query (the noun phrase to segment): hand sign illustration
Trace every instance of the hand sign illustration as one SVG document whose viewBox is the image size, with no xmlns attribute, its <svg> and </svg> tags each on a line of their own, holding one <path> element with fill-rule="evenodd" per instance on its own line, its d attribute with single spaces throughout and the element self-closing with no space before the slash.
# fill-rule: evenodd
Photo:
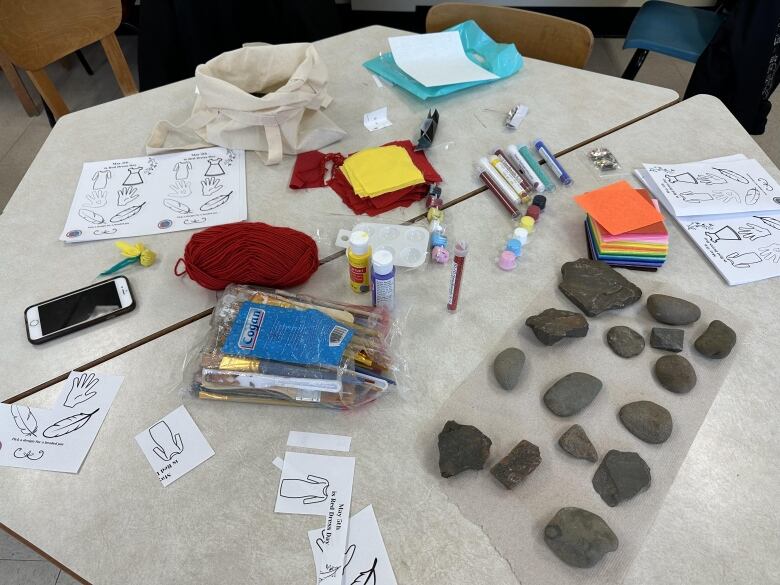
<svg viewBox="0 0 780 585">
<path fill-rule="evenodd" d="M 738 232 L 743 239 L 751 240 L 751 241 L 767 236 L 771 235 L 771 232 L 767 229 L 752 223 L 748 223 L 747 226 L 742 226 L 738 228 Z"/>
<path fill-rule="evenodd" d="M 739 254 L 736 251 L 726 256 L 726 258 L 735 268 L 749 268 L 753 264 L 761 262 L 761 258 L 754 252 Z"/>
<path fill-rule="evenodd" d="M 104 189 L 97 189 L 86 195 L 86 203 L 84 204 L 86 207 L 97 208 L 104 207 L 107 202 L 107 191 Z"/>
<path fill-rule="evenodd" d="M 185 197 L 191 195 L 191 182 L 184 180 L 178 180 L 173 184 L 169 186 L 170 191 L 169 195 L 175 197 Z"/>
<path fill-rule="evenodd" d="M 134 187 L 128 187 L 127 186 L 120 188 L 117 192 L 117 204 L 120 206 L 124 206 L 131 202 L 139 197 L 138 190 Z"/>
<path fill-rule="evenodd" d="M 157 446 L 153 448 L 153 452 L 162 460 L 167 462 L 177 455 L 183 453 L 183 442 L 179 433 L 174 435 L 167 423 L 164 421 L 160 421 L 149 429 L 149 433 L 153 441 Z"/>
<path fill-rule="evenodd" d="M 329 480 L 311 474 L 305 479 L 283 479 L 280 486 L 280 496 L 285 498 L 298 499 L 302 499 L 304 504 L 314 504 L 322 502 L 327 499 L 327 490 L 329 486 Z"/>
<path fill-rule="evenodd" d="M 758 253 L 760 257 L 766 260 L 770 261 L 774 263 L 780 263 L 780 244 L 776 243 L 773 243 L 765 247 L 760 248 Z"/>
<path fill-rule="evenodd" d="M 70 408 L 87 401 L 98 393 L 92 389 L 101 381 L 93 373 L 82 373 L 79 377 L 75 378 L 71 382 L 71 386 L 63 406 Z"/>
<path fill-rule="evenodd" d="M 215 194 L 223 188 L 223 186 L 220 181 L 220 180 L 214 177 L 209 177 L 201 181 L 202 191 L 202 196 L 211 196 Z"/>
<path fill-rule="evenodd" d="M 719 200 L 723 203 L 733 203 L 731 202 L 740 203 L 742 198 L 734 191 L 728 189 L 723 191 L 713 191 L 713 197 L 718 200 Z"/>
<path fill-rule="evenodd" d="M 697 178 L 700 183 L 708 185 L 723 184 L 727 182 L 725 178 L 708 172 L 702 175 L 698 175 Z"/>
</svg>

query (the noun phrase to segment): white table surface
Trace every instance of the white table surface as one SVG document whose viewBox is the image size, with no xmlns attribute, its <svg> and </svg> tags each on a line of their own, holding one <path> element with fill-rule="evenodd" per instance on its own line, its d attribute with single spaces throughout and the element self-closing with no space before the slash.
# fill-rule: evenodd
<svg viewBox="0 0 780 585">
<path fill-rule="evenodd" d="M 186 279 L 174 278 L 172 269 L 193 232 L 182 232 L 137 238 L 158 253 L 158 261 L 152 268 L 127 270 L 138 304 L 134 313 L 37 347 L 27 343 L 22 314 L 26 306 L 93 283 L 97 274 L 120 259 L 112 241 L 66 245 L 58 240 L 83 162 L 144 155 L 144 145 L 153 125 L 162 118 L 178 124 L 190 115 L 195 81 L 191 79 L 67 115 L 58 122 L 0 218 L 0 246 L 4 250 L 0 264 L 0 300 L 3 306 L 0 323 L 6 339 L 0 365 L 8 373 L 0 391 L 0 400 L 7 399 L 191 317 L 215 304 L 215 294 Z M 362 63 L 387 48 L 386 38 L 403 31 L 374 26 L 315 43 L 330 72 L 329 90 L 335 99 L 325 113 L 349 133 L 344 140 L 325 149 L 345 153 L 399 139 L 411 138 L 431 105 L 439 108 L 442 120 L 429 158 L 444 179 L 444 200 L 450 200 L 480 186 L 472 173 L 473 163 L 493 147 L 543 137 L 551 149 L 561 151 L 675 101 L 678 95 L 670 90 L 529 59 L 521 72 L 506 80 L 429 102 L 422 102 L 395 87 L 378 88 Z M 288 156 L 277 166 L 265 167 L 254 153 L 247 154 L 247 194 L 250 219 L 296 228 L 316 238 L 322 258 L 333 251 L 338 230 L 372 218 L 354 215 L 329 188 L 293 192 L 287 187 L 295 157 Z M 362 125 L 362 113 L 387 105 L 393 126 L 370 134 Z M 519 132 L 509 133 L 503 129 L 504 112 L 520 101 L 531 109 Z M 395 210 L 375 219 L 387 223 L 406 221 L 424 211 L 424 204 L 418 203 L 407 209 Z"/>
<path fill-rule="evenodd" d="M 305 583 L 313 581 L 313 567 L 304 532 L 320 525 L 320 518 L 273 514 L 273 503 L 279 476 L 269 461 L 282 453 L 289 429 L 353 435 L 353 453 L 357 458 L 353 511 L 373 503 L 399 583 L 518 583 L 509 565 L 494 548 L 489 538 L 442 495 L 435 463 L 435 434 L 444 422 L 436 418 L 442 405 L 540 291 L 554 290 L 560 263 L 585 254 L 582 215 L 570 197 L 608 182 L 591 173 L 580 151 L 561 158 L 577 187 L 551 196 L 543 221 L 524 252 L 519 270 L 504 274 L 493 263 L 511 222 L 489 193 L 477 195 L 448 210 L 446 220 L 458 237 L 469 239 L 470 247 L 458 313 L 445 312 L 448 268 L 431 266 L 398 274 L 398 302 L 405 323 L 402 341 L 410 382 L 404 395 L 391 394 L 369 407 L 352 413 L 209 402 L 184 398 L 177 392 L 182 358 L 207 325 L 204 319 L 100 365 L 98 370 L 127 377 L 78 476 L 8 469 L 0 473 L 0 492 L 13 495 L 0 501 L 0 522 L 94 584 L 113 583 L 120 574 L 140 583 Z M 664 583 L 776 583 L 779 577 L 776 442 L 776 383 L 771 361 L 780 352 L 780 342 L 765 333 L 780 328 L 780 314 L 769 307 L 778 289 L 778 279 L 729 288 L 670 220 L 671 250 L 669 261 L 657 274 L 625 272 L 648 293 L 672 286 L 709 298 L 754 325 L 750 332 L 739 331 L 740 351 L 625 582 L 631 584 Z M 780 173 L 717 100 L 701 95 L 620 131 L 603 141 L 629 169 L 643 162 L 684 161 L 742 152 L 759 159 L 776 178 Z M 217 453 L 213 458 L 168 488 L 161 488 L 132 437 L 182 403 L 182 399 Z M 326 298 L 355 299 L 346 287 L 343 257 L 322 267 L 302 290 Z M 51 404 L 60 387 L 51 387 L 25 400 L 29 406 Z"/>
</svg>

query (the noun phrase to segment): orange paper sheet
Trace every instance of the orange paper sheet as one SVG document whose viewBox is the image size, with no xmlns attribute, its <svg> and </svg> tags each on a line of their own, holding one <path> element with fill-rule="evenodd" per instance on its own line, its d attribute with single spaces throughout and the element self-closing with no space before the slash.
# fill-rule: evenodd
<svg viewBox="0 0 780 585">
<path fill-rule="evenodd" d="M 620 181 L 596 190 L 575 197 L 575 202 L 612 235 L 616 235 L 639 229 L 664 220 L 657 209 L 626 181 Z"/>
</svg>

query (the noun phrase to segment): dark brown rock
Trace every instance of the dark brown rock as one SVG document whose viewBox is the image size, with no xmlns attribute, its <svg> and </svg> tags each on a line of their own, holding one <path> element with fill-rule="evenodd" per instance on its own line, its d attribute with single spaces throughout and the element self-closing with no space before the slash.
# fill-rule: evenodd
<svg viewBox="0 0 780 585">
<path fill-rule="evenodd" d="M 608 553 L 617 550 L 619 543 L 618 538 L 604 520 L 599 516 L 581 508 L 567 507 L 559 510 L 546 526 L 544 532 L 544 540 L 547 545 L 559 559 L 568 565 L 579 568 L 589 568 L 594 566 Z"/>
<path fill-rule="evenodd" d="M 694 343 L 695 348 L 703 355 L 712 359 L 721 359 L 728 356 L 736 343 L 736 332 L 720 320 L 714 320 L 709 325 L 707 329 Z"/>
<path fill-rule="evenodd" d="M 592 462 L 598 461 L 598 456 L 597 451 L 582 427 L 576 424 L 565 431 L 559 439 L 558 443 L 561 448 L 569 454 L 578 459 L 585 459 Z"/>
<path fill-rule="evenodd" d="M 698 320 L 701 315 L 701 309 L 696 305 L 683 299 L 667 295 L 659 294 L 653 294 L 648 297 L 647 302 L 647 308 L 651 315 L 659 322 L 670 325 L 685 325 L 690 324 Z"/>
<path fill-rule="evenodd" d="M 522 481 L 536 469 L 541 462 L 541 458 L 539 448 L 535 445 L 525 440 L 523 440 L 514 447 L 511 452 L 502 459 L 491 468 L 491 474 L 503 485 L 508 489 L 512 489 Z"/>
<path fill-rule="evenodd" d="M 687 359 L 679 355 L 667 355 L 659 358 L 656 362 L 654 368 L 655 375 L 660 384 L 669 391 L 680 394 L 686 393 L 693 389 L 697 382 L 697 376 L 693 367 Z"/>
<path fill-rule="evenodd" d="M 627 326 L 613 326 L 607 333 L 607 343 L 616 355 L 626 358 L 630 358 L 640 354 L 645 349 L 645 340 L 641 334 Z"/>
<path fill-rule="evenodd" d="M 564 295 L 589 317 L 593 317 L 607 310 L 620 309 L 637 302 L 642 296 L 642 291 L 614 269 L 602 262 L 580 258 L 576 261 L 564 263 L 561 269 L 563 279 L 558 286 Z"/>
<path fill-rule="evenodd" d="M 526 325 L 530 327 L 539 341 L 545 345 L 550 346 L 567 337 L 586 337 L 588 330 L 588 322 L 582 314 L 564 310 L 550 308 L 526 319 Z"/>
<path fill-rule="evenodd" d="M 670 412 L 665 408 L 650 401 L 637 401 L 624 405 L 619 412 L 619 417 L 624 426 L 634 435 L 647 443 L 658 444 L 665 442 L 671 436 L 673 424 Z"/>
<path fill-rule="evenodd" d="M 442 477 L 452 477 L 468 469 L 481 470 L 488 457 L 492 441 L 474 426 L 468 425 L 462 425 L 450 419 L 444 426 L 438 437 L 439 459 L 439 466 Z"/>
<path fill-rule="evenodd" d="M 607 505 L 613 507 L 622 502 L 630 499 L 647 489 L 651 483 L 651 477 L 650 470 L 645 461 L 636 452 L 623 452 L 611 449 L 605 456 L 595 473 L 592 481 L 593 487 Z"/>
</svg>

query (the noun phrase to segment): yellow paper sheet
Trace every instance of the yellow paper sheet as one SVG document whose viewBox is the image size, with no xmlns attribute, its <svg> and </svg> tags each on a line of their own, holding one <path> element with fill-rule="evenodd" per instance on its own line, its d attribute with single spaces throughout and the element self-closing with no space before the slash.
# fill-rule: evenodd
<svg viewBox="0 0 780 585">
<path fill-rule="evenodd" d="M 365 149 L 347 157 L 341 168 L 345 176 L 352 186 L 356 194 L 361 197 L 376 197 L 400 189 L 419 184 L 424 183 L 424 178 L 420 169 L 415 166 L 407 151 L 402 147 L 394 145 Z"/>
</svg>

